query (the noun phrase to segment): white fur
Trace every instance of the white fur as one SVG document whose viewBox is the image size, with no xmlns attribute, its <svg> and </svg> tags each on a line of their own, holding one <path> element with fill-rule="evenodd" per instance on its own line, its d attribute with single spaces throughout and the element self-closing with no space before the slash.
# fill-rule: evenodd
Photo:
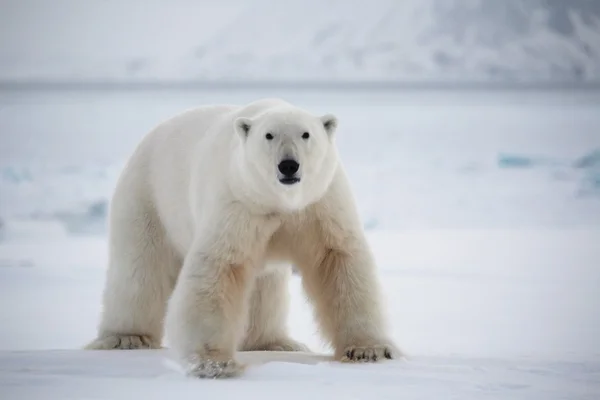
<svg viewBox="0 0 600 400">
<path fill-rule="evenodd" d="M 92 349 L 159 348 L 163 338 L 163 325 L 172 348 L 187 366 L 187 373 L 200 377 L 224 377 L 238 375 L 245 368 L 234 358 L 235 350 L 307 350 L 305 346 L 289 337 L 286 326 L 288 299 L 287 286 L 292 263 L 300 273 L 306 290 L 315 307 L 315 314 L 324 337 L 334 346 L 336 358 L 345 361 L 371 361 L 399 356 L 399 352 L 386 334 L 373 257 L 364 236 L 350 188 L 335 147 L 336 119 L 333 115 L 315 116 L 282 100 L 264 99 L 242 106 L 221 105 L 200 107 L 183 113 L 161 124 L 144 138 L 130 159 L 120 178 L 111 204 L 110 221 L 110 259 L 103 301 L 104 308 L 97 339 L 86 347 Z M 277 165 L 285 157 L 299 161 L 298 184 L 282 185 Z M 311 136 L 307 139 L 301 138 L 305 131 Z"/>
</svg>

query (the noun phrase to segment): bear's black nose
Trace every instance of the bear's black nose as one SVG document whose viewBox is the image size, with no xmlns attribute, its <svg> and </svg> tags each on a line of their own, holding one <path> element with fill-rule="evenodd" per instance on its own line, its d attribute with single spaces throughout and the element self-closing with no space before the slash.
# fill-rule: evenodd
<svg viewBox="0 0 600 400">
<path fill-rule="evenodd" d="M 288 177 L 292 176 L 298 171 L 299 167 L 299 163 L 294 160 L 290 159 L 287 159 L 282 161 L 278 164 L 278 168 L 281 173 L 285 176 Z"/>
</svg>

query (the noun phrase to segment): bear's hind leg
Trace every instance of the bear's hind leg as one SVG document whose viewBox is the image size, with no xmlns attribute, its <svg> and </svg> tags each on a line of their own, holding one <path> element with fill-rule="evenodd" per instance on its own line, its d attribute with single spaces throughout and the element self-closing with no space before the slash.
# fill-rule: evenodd
<svg viewBox="0 0 600 400">
<path fill-rule="evenodd" d="M 241 346 L 241 351 L 310 351 L 305 345 L 293 339 L 288 335 L 286 326 L 289 304 L 288 283 L 291 272 L 290 268 L 282 268 L 276 271 L 257 277 L 254 286 L 251 299 L 246 330 L 246 335 Z"/>
<path fill-rule="evenodd" d="M 111 233 L 109 247 L 109 263 L 103 295 L 103 308 L 97 338 L 84 348 L 92 350 L 129 349 L 160 349 L 163 333 L 163 320 L 165 315 L 167 301 L 172 292 L 180 266 L 179 259 L 167 241 L 162 226 L 152 211 L 147 210 L 141 211 L 120 209 L 117 217 L 111 219 Z M 121 205 L 115 202 L 115 209 Z"/>
</svg>

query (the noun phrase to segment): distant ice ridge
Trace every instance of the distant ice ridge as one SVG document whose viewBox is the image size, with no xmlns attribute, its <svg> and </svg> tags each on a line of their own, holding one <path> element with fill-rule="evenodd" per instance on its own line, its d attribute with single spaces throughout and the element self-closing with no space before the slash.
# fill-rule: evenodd
<svg viewBox="0 0 600 400">
<path fill-rule="evenodd" d="M 594 195 L 600 197 L 600 149 L 598 149 L 580 158 L 575 162 L 574 166 L 585 171 L 580 191 L 580 195 Z"/>
<path fill-rule="evenodd" d="M 596 196 L 600 199 L 600 149 L 596 149 L 574 160 L 558 160 L 550 158 L 537 157 L 515 154 L 500 154 L 498 158 L 498 164 L 500 168 L 515 168 L 522 169 L 548 167 L 553 169 L 557 179 L 564 178 L 564 174 L 569 172 L 570 168 L 576 171 L 578 170 L 582 172 L 570 172 L 578 176 L 580 183 L 576 195 L 581 197 Z"/>
<path fill-rule="evenodd" d="M 38 222 L 40 226 L 44 224 L 43 233 L 48 229 L 58 233 L 57 221 L 66 232 L 75 234 L 88 233 L 104 233 L 109 199 L 114 187 L 121 165 L 66 166 L 56 167 L 41 165 L 17 166 L 2 166 L 0 180 L 0 220 L 2 224 L 0 231 L 4 231 L 4 237 L 14 234 L 20 236 L 22 231 L 32 228 L 31 222 Z"/>
<path fill-rule="evenodd" d="M 600 226 L 600 149 L 594 149 L 574 159 L 556 159 L 509 153 L 499 153 L 496 160 L 433 164 L 412 166 L 388 161 L 377 164 L 354 163 L 347 166 L 362 218 L 366 229 L 391 229 L 455 227 L 582 226 Z M 105 234 L 109 200 L 123 164 L 56 167 L 42 166 L 4 166 L 0 171 L 0 240 L 26 236 L 35 221 L 46 226 L 36 234 L 58 233 L 61 228 L 68 234 Z"/>
<path fill-rule="evenodd" d="M 44 0 L 20 0 L 4 7 L 0 21 L 0 80 L 115 81 L 240 81 L 397 82 L 412 81 L 435 82 L 600 82 L 600 2 L 591 0 L 372 0 L 367 2 L 332 0 L 241 1 L 175 0 L 165 3 L 102 1 L 56 0 L 51 4 Z"/>
</svg>

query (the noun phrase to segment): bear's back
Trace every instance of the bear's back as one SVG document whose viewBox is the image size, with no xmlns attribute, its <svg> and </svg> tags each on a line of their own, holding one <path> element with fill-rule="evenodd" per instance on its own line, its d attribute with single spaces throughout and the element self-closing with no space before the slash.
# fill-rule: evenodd
<svg viewBox="0 0 600 400">
<path fill-rule="evenodd" d="M 293 107 L 291 104 L 279 98 L 264 98 L 249 103 L 245 105 L 238 108 L 235 112 L 235 117 L 243 117 L 252 118 L 257 116 L 262 113 L 274 108 L 285 107 Z"/>
<path fill-rule="evenodd" d="M 204 105 L 186 110 L 162 122 L 148 135 L 155 144 L 162 151 L 167 148 L 171 148 L 171 141 L 176 142 L 180 145 L 185 144 L 191 145 L 204 139 L 207 134 L 214 134 L 220 136 L 234 136 L 233 121 L 238 117 L 254 117 L 270 109 L 278 107 L 287 107 L 292 105 L 283 100 L 276 98 L 264 98 L 244 105 L 227 104 Z"/>
</svg>

